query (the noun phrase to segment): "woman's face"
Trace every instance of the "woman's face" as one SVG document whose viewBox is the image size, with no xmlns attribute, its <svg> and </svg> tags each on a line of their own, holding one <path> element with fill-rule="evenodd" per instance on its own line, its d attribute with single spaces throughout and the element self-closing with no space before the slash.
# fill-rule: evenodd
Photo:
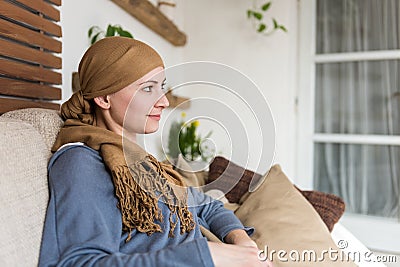
<svg viewBox="0 0 400 267">
<path fill-rule="evenodd" d="M 162 110 L 170 105 L 165 95 L 167 91 L 165 84 L 166 80 L 164 70 L 162 67 L 157 67 L 133 83 L 117 92 L 109 96 L 110 106 L 110 118 L 117 124 L 124 129 L 124 134 L 132 135 L 148 133 L 152 133 L 158 130 Z"/>
</svg>

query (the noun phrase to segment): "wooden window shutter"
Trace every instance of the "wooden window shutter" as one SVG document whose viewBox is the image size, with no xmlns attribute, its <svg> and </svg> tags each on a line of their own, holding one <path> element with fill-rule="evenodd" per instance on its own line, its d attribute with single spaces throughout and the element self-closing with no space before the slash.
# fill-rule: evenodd
<svg viewBox="0 0 400 267">
<path fill-rule="evenodd" d="M 0 114 L 12 110 L 24 108 L 35 107 L 54 109 L 59 110 L 59 105 L 53 100 L 61 100 L 61 95 L 62 73 L 61 75 L 62 63 L 61 55 L 62 49 L 62 44 L 61 40 L 62 34 L 61 26 L 56 23 L 60 21 L 60 15 L 59 6 L 61 6 L 61 0 L 0 0 Z"/>
</svg>

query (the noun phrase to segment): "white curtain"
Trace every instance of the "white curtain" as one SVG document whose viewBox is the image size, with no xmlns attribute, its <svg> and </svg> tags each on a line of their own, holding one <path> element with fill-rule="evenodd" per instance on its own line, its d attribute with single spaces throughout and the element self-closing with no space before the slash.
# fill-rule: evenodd
<svg viewBox="0 0 400 267">
<path fill-rule="evenodd" d="M 334 63 L 322 63 L 316 65 L 315 132 L 320 133 L 375 135 L 400 135 L 400 60 L 389 60 Z M 398 217 L 399 212 L 400 170 L 400 146 L 316 143 L 314 151 L 315 155 L 314 175 L 315 187 L 319 190 L 334 193 L 344 198 L 349 212 L 389 217 Z M 400 50 L 400 0 L 317 0 L 317 54 L 355 52 L 379 50 Z"/>
</svg>

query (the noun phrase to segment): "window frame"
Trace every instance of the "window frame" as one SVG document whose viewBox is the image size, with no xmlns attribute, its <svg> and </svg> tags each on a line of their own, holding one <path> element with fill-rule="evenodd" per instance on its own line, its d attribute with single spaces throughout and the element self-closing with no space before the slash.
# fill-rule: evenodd
<svg viewBox="0 0 400 267">
<path fill-rule="evenodd" d="M 296 139 L 296 149 L 297 153 L 296 162 L 296 183 L 302 188 L 313 189 L 314 143 L 321 143 L 365 144 L 382 145 L 400 145 L 400 136 L 364 135 L 351 135 L 335 134 L 315 133 L 315 83 L 316 65 L 321 63 L 359 61 L 364 60 L 375 60 L 400 59 L 400 50 L 359 52 L 345 53 L 336 53 L 320 55 L 316 55 L 316 0 L 298 0 L 298 32 L 299 40 L 298 44 L 297 95 L 297 109 L 298 111 L 296 125 L 297 134 Z M 395 219 L 383 218 L 358 214 L 345 213 L 340 222 L 362 242 L 371 249 L 388 252 L 400 253 L 400 243 L 393 238 L 393 236 L 400 236 L 400 211 L 399 218 Z M 371 231 L 371 229 L 380 229 L 376 231 Z"/>
</svg>

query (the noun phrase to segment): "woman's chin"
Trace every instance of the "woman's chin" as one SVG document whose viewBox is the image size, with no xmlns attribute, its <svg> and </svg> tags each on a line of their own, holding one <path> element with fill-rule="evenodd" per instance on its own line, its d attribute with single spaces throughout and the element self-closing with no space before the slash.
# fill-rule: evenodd
<svg viewBox="0 0 400 267">
<path fill-rule="evenodd" d="M 144 134 L 148 134 L 155 133 L 159 128 L 159 126 L 158 125 L 154 126 L 156 125 L 147 127 L 146 128 L 144 132 Z"/>
</svg>

